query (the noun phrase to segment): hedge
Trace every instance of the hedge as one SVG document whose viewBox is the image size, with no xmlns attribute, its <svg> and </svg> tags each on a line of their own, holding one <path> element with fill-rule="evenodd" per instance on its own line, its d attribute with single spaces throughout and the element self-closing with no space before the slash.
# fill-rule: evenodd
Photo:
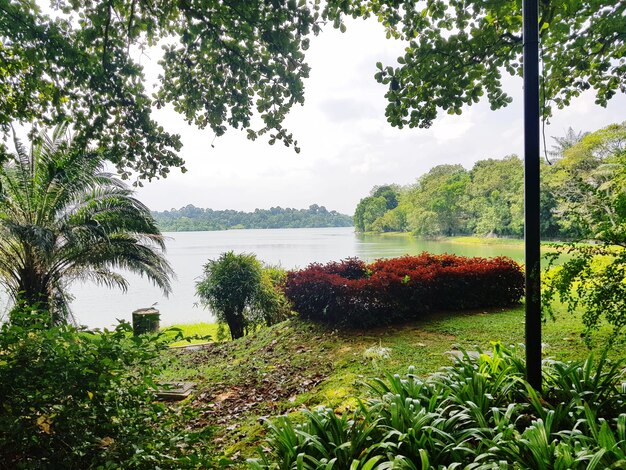
<svg viewBox="0 0 626 470">
<path fill-rule="evenodd" d="M 521 266 L 508 257 L 484 258 L 470 258 L 447 254 L 437 255 L 423 253 L 418 256 L 407 256 L 389 259 L 380 259 L 369 265 L 355 257 L 325 264 L 313 263 L 304 269 L 288 273 L 285 288 L 285 294 L 292 304 L 294 310 L 304 318 L 316 321 L 355 327 L 364 327 L 387 324 L 417 318 L 430 311 L 458 310 L 501 307 L 506 307 L 519 303 L 524 291 L 524 276 Z"/>
</svg>

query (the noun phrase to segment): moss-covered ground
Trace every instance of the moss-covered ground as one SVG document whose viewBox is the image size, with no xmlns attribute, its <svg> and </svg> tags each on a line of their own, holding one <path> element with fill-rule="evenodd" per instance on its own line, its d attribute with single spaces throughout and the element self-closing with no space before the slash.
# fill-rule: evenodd
<svg viewBox="0 0 626 470">
<path fill-rule="evenodd" d="M 235 461 L 241 461 L 254 453 L 264 434 L 264 419 L 281 414 L 296 412 L 303 407 L 328 406 L 340 410 L 355 406 L 357 397 L 367 394 L 364 382 L 387 373 L 404 373 L 411 364 L 419 375 L 427 375 L 450 363 L 449 351 L 461 348 L 470 350 L 490 348 L 492 342 L 499 341 L 506 345 L 523 344 L 524 314 L 523 307 L 499 311 L 478 311 L 467 313 L 438 313 L 419 321 L 366 331 L 352 330 L 339 330 L 294 319 L 259 331 L 240 340 L 200 345 L 194 349 L 172 349 L 165 357 L 167 364 L 164 380 L 187 380 L 197 383 L 191 402 L 198 411 L 195 427 L 210 426 L 213 430 L 212 446 L 217 454 L 222 453 Z M 555 321 L 547 321 L 543 330 L 544 356 L 561 360 L 582 359 L 590 353 L 581 336 L 583 328 L 579 317 L 563 314 Z M 216 325 L 177 325 L 187 334 L 215 336 Z M 604 328 L 596 336 L 595 351 L 601 350 L 609 330 Z M 614 348 L 609 355 L 626 357 L 626 349 Z"/>
</svg>

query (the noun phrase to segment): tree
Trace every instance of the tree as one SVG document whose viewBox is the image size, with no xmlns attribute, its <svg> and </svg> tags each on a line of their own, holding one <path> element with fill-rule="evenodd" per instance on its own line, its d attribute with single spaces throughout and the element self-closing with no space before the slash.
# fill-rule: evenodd
<svg viewBox="0 0 626 470">
<path fill-rule="evenodd" d="M 384 213 L 383 216 L 376 219 L 372 225 L 372 231 L 377 232 L 402 232 L 407 231 L 407 214 L 404 207 L 397 207 Z"/>
<path fill-rule="evenodd" d="M 397 209 L 401 195 L 401 189 L 399 185 L 393 184 L 388 185 L 374 186 L 370 192 L 370 195 L 360 200 L 355 210 L 354 223 L 356 232 L 377 232 L 404 231 L 406 227 L 406 214 L 402 209 Z"/>
<path fill-rule="evenodd" d="M 611 125 L 585 136 L 576 144 L 564 151 L 563 156 L 555 165 L 558 174 L 564 182 L 565 191 L 559 192 L 559 210 L 563 211 L 565 220 L 569 220 L 579 231 L 580 237 L 595 242 L 589 245 L 571 245 L 563 247 L 552 256 L 550 268 L 546 276 L 543 310 L 550 315 L 554 314 L 552 302 L 556 297 L 566 304 L 570 312 L 581 306 L 586 307 L 583 316 L 586 337 L 589 341 L 592 332 L 598 329 L 603 319 L 614 327 L 612 340 L 625 329 L 626 323 L 626 285 L 623 281 L 626 277 L 626 123 Z M 569 255 L 560 266 L 555 267 L 551 265 L 564 251 Z"/>
<path fill-rule="evenodd" d="M 391 35 L 405 39 L 408 43 L 405 54 L 398 58 L 399 67 L 385 66 L 379 62 L 376 80 L 388 86 L 386 115 L 393 126 L 429 127 L 442 109 L 451 114 L 461 114 L 463 106 L 477 103 L 485 94 L 493 110 L 507 106 L 512 100 L 503 90 L 503 72 L 516 76 L 522 76 L 522 21 L 521 2 L 512 2 L 479 0 L 469 4 L 461 0 L 432 0 L 425 2 L 412 0 L 403 2 L 371 2 L 371 8 L 388 28 Z M 572 99 L 589 89 L 595 90 L 597 104 L 604 106 L 618 92 L 625 92 L 626 58 L 626 4 L 619 0 L 601 0 L 597 2 L 539 1 L 539 33 L 543 71 L 541 77 L 543 117 L 550 117 L 553 105 L 560 109 L 570 104 Z M 362 5 L 356 1 L 353 10 L 355 15 Z"/>
<path fill-rule="evenodd" d="M 355 230 L 358 232 L 364 232 L 373 231 L 374 229 L 373 225 L 377 219 L 383 216 L 387 211 L 387 200 L 382 196 L 377 197 L 369 196 L 360 201 L 356 207 L 354 219 Z"/>
<path fill-rule="evenodd" d="M 52 2 L 47 14 L 34 2 L 3 0 L 0 4 L 0 125 L 6 130 L 11 122 L 54 122 L 71 120 L 80 142 L 98 142 L 126 178 L 130 169 L 147 178 L 166 175 L 171 166 L 182 166 L 179 137 L 168 133 L 151 118 L 151 108 L 172 105 L 188 122 L 222 135 L 228 126 L 246 130 L 251 140 L 267 133 L 270 143 L 280 140 L 289 145 L 296 143 L 281 123 L 291 107 L 304 101 L 304 81 L 310 71 L 303 58 L 312 34 L 317 34 L 326 21 L 345 31 L 341 18 L 377 16 L 389 35 L 407 40 L 406 54 L 398 58 L 398 67 L 378 65 L 377 81 L 388 85 L 386 114 L 393 125 L 429 127 L 441 109 L 453 114 L 486 96 L 494 110 L 512 101 L 502 89 L 502 71 L 521 76 L 522 20 L 518 2 L 473 2 L 470 9 L 462 0 L 405 1 L 329 0 L 321 7 L 320 2 L 256 0 L 210 1 L 121 0 L 96 2 L 61 0 Z M 625 3 L 616 0 L 581 3 L 544 1 L 540 5 L 540 29 L 543 65 L 544 116 L 550 116 L 552 106 L 566 107 L 573 97 L 590 88 L 595 89 L 597 103 L 603 105 L 619 91 L 624 91 L 626 22 Z M 146 48 L 162 45 L 161 75 L 154 94 L 148 94 L 140 59 Z"/>
<path fill-rule="evenodd" d="M 267 327 L 284 320 L 286 320 L 291 313 L 291 305 L 284 293 L 284 288 L 287 277 L 287 271 L 278 266 L 265 266 L 262 270 L 261 282 L 256 301 L 251 313 L 251 320 L 255 323 L 264 323 Z"/>
<path fill-rule="evenodd" d="M 127 288 L 127 281 L 115 268 L 121 268 L 147 277 L 167 295 L 170 291 L 170 277 L 173 273 L 169 264 L 162 255 L 164 240 L 147 208 L 133 196 L 133 192 L 117 178 L 106 172 L 99 152 L 86 152 L 75 148 L 62 125 L 56 128 L 51 136 L 41 132 L 33 142 L 29 153 L 16 138 L 15 152 L 0 170 L 0 281 L 14 300 L 22 299 L 30 305 L 39 305 L 43 310 L 50 311 L 53 324 L 65 321 L 70 313 L 68 286 L 76 280 L 86 280 L 113 287 Z"/>
<path fill-rule="evenodd" d="M 391 210 L 397 207 L 400 194 L 400 190 L 399 186 L 395 184 L 388 185 L 376 186 L 372 189 L 370 196 L 375 197 L 381 197 L 385 198 L 387 210 Z"/>
<path fill-rule="evenodd" d="M 383 189 L 389 185 L 373 187 L 369 196 L 360 201 L 355 214 L 356 231 L 364 231 L 367 214 L 367 232 L 411 231 L 422 236 L 440 236 L 453 227 L 453 233 L 469 233 L 483 236 L 488 235 L 521 237 L 523 233 L 523 161 L 516 156 L 508 156 L 501 159 L 478 160 L 468 174 L 459 166 L 437 166 L 418 178 L 417 185 L 393 188 L 399 205 L 390 210 L 383 209 L 382 200 L 375 201 L 375 195 L 391 194 Z M 564 138 L 554 139 L 564 144 L 553 164 L 541 163 L 541 236 L 564 241 L 592 237 L 602 229 L 596 223 L 605 219 L 603 214 L 609 215 L 609 221 L 614 219 L 617 203 L 606 201 L 622 191 L 616 185 L 615 156 L 626 144 L 625 124 L 615 124 L 591 134 L 584 134 L 576 145 L 571 138 L 581 135 L 569 131 Z"/>
<path fill-rule="evenodd" d="M 587 134 L 582 132 L 583 131 L 575 132 L 573 128 L 569 127 L 564 137 L 557 137 L 553 136 L 552 139 L 556 142 L 552 145 L 552 149 L 548 153 L 552 158 L 558 159 L 562 157 L 564 152 L 568 149 L 580 142 Z"/>
<path fill-rule="evenodd" d="M 482 235 L 522 236 L 523 232 L 523 163 L 517 156 L 510 156 L 500 160 L 489 159 L 480 161 L 475 164 L 470 173 L 471 180 L 467 191 L 469 197 L 465 204 L 471 214 L 473 232 Z"/>
<path fill-rule="evenodd" d="M 202 305 L 211 309 L 219 321 L 228 325 L 232 340 L 243 337 L 249 327 L 254 326 L 262 322 L 268 325 L 281 321 L 289 310 L 287 303 L 283 295 L 277 289 L 280 283 L 284 281 L 285 274 L 281 269 L 271 267 L 265 268 L 254 254 L 238 254 L 231 251 L 220 254 L 219 258 L 209 261 L 205 264 L 203 277 L 196 285 L 196 293 Z"/>
<path fill-rule="evenodd" d="M 302 52 L 308 48 L 309 35 L 319 32 L 324 18 L 337 17 L 336 6 L 328 5 L 322 12 L 319 3 L 261 0 L 250 1 L 150 0 L 115 0 L 99 2 L 61 0 L 50 3 L 49 12 L 44 12 L 37 2 L 4 0 L 0 4 L 0 92 L 3 97 L 0 107 L 0 126 L 6 131 L 11 123 L 55 122 L 70 121 L 74 126 L 77 144 L 98 143 L 107 158 L 117 164 L 124 178 L 133 170 L 148 178 L 166 175 L 172 166 L 182 166 L 180 139 L 157 124 L 151 116 L 151 108 L 170 105 L 190 123 L 222 135 L 228 126 L 246 130 L 250 139 L 267 133 L 270 144 L 280 139 L 287 145 L 297 145 L 290 133 L 282 126 L 283 117 L 293 105 L 303 103 L 303 81 L 310 74 Z M 146 48 L 162 46 L 161 71 L 155 93 L 147 92 L 141 60 Z M 341 27 L 338 18 L 334 26 Z"/>
<path fill-rule="evenodd" d="M 542 239 L 549 238 L 555 239 L 557 238 L 563 240 L 569 236 L 561 230 L 557 213 L 557 193 L 559 189 L 552 184 L 553 167 L 546 163 L 542 163 L 540 171 L 541 176 L 540 199 L 540 231 Z"/>
<path fill-rule="evenodd" d="M 386 114 L 389 122 L 396 126 L 429 127 L 441 110 L 460 115 L 464 106 L 478 102 L 485 93 L 492 109 L 499 109 L 512 101 L 502 87 L 502 71 L 524 77 L 525 207 L 526 311 L 526 348 L 528 380 L 535 389 L 541 386 L 540 243 L 541 220 L 540 216 L 539 123 L 541 113 L 545 119 L 551 115 L 552 105 L 562 108 L 582 92 L 591 88 L 596 91 L 596 103 L 604 106 L 619 91 L 626 91 L 624 80 L 626 73 L 626 4 L 620 0 L 601 0 L 597 2 L 559 2 L 531 0 L 512 2 L 479 0 L 469 4 L 462 0 L 410 0 L 398 2 L 372 2 L 372 9 L 382 23 L 388 27 L 388 33 L 409 40 L 405 55 L 398 58 L 399 66 L 395 68 L 378 63 L 377 81 L 388 85 Z M 358 15 L 363 5 L 351 4 L 353 14 Z M 541 45 L 542 75 L 539 66 L 539 45 Z"/>
<path fill-rule="evenodd" d="M 203 305 L 210 308 L 215 314 L 218 320 L 227 324 L 233 340 L 244 336 L 247 323 L 244 310 L 251 307 L 255 302 L 261 283 L 261 264 L 253 254 L 236 254 L 232 251 L 221 254 L 217 260 L 208 260 L 204 267 L 204 277 L 196 285 L 196 292 Z"/>
<path fill-rule="evenodd" d="M 465 231 L 466 218 L 463 202 L 470 179 L 468 172 L 460 165 L 439 165 L 434 167 L 426 174 L 420 177 L 414 189 L 407 194 L 407 201 L 412 205 L 412 211 L 407 214 L 410 229 L 417 234 L 431 236 L 443 235 L 448 236 L 456 235 Z"/>
<path fill-rule="evenodd" d="M 620 226 L 619 213 L 624 190 L 620 183 L 621 173 L 621 158 L 626 148 L 626 123 L 614 124 L 584 136 L 578 143 L 564 150 L 563 157 L 556 162 L 551 169 L 550 182 L 557 188 L 557 205 L 556 210 L 559 215 L 559 222 L 572 238 L 585 239 L 597 239 L 602 238 L 601 232 Z"/>
</svg>

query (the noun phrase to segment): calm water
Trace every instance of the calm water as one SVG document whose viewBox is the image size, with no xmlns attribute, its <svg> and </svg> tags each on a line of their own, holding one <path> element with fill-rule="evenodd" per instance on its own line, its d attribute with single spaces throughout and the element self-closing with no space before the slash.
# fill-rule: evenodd
<svg viewBox="0 0 626 470">
<path fill-rule="evenodd" d="M 272 264 L 278 264 L 287 269 L 303 267 L 312 262 L 325 262 L 355 256 L 369 261 L 377 258 L 416 254 L 426 251 L 434 253 L 453 253 L 466 256 L 481 256 L 486 257 L 502 255 L 510 256 L 520 262 L 524 259 L 522 247 L 467 245 L 418 240 L 408 237 L 368 235 L 356 235 L 351 228 L 318 228 L 306 229 L 239 230 L 206 232 L 180 232 L 168 233 L 167 256 L 178 278 L 173 282 L 173 293 L 167 298 L 146 280 L 140 277 L 129 275 L 130 287 L 127 293 L 91 285 L 75 285 L 72 290 L 75 297 L 72 307 L 79 323 L 94 327 L 110 327 L 118 318 L 130 321 L 132 311 L 138 308 L 147 307 L 157 302 L 156 308 L 160 309 L 162 325 L 213 320 L 210 313 L 195 305 L 195 284 L 202 272 L 202 267 L 206 260 L 218 257 L 222 252 L 229 251 L 255 253 L 259 259 Z"/>
</svg>

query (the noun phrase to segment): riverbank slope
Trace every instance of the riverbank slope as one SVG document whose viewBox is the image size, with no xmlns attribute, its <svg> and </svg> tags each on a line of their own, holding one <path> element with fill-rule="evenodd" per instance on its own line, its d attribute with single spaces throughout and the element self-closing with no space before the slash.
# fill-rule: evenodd
<svg viewBox="0 0 626 470">
<path fill-rule="evenodd" d="M 418 375 L 427 375 L 451 363 L 450 356 L 460 349 L 489 350 L 494 340 L 507 345 L 523 344 L 524 314 L 522 307 L 509 310 L 435 314 L 421 321 L 364 331 L 342 331 L 293 319 L 236 341 L 210 344 L 195 350 L 175 350 L 170 352 L 165 379 L 196 382 L 196 392 L 190 400 L 199 413 L 196 427 L 211 426 L 214 431 L 211 443 L 216 452 L 238 461 L 253 455 L 264 434 L 264 419 L 321 405 L 330 406 L 339 411 L 357 405 L 357 398 L 367 395 L 366 382 L 389 373 L 404 373 L 411 364 Z M 583 328 L 579 318 L 563 314 L 557 321 L 548 321 L 544 327 L 544 356 L 561 360 L 581 359 L 590 354 L 581 337 Z M 602 330 L 597 338 L 596 349 L 600 348 L 608 330 Z M 626 351 L 613 351 L 612 356 L 626 356 Z M 193 327 L 195 334 L 204 334 L 201 328 Z"/>
</svg>

